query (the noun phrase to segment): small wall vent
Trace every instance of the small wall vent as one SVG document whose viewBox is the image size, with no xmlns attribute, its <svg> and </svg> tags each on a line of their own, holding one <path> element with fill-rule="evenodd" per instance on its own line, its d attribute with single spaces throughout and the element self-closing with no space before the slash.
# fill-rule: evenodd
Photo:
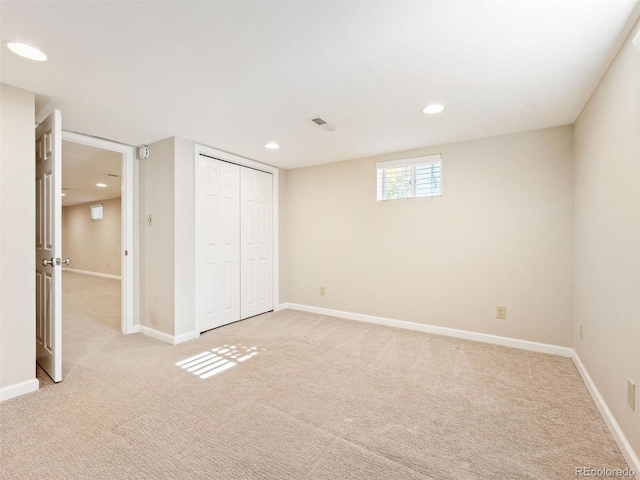
<svg viewBox="0 0 640 480">
<path fill-rule="evenodd" d="M 329 132 L 333 131 L 337 129 L 337 127 L 331 124 L 325 120 L 320 117 L 312 117 L 310 120 L 313 124 L 319 127 L 324 130 Z"/>
</svg>

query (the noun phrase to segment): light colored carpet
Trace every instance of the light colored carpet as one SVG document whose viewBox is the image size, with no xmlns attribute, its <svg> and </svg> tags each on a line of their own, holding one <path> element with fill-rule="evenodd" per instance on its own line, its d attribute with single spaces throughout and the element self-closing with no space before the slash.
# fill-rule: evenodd
<svg viewBox="0 0 640 480">
<path fill-rule="evenodd" d="M 626 468 L 625 462 L 591 400 L 570 359 L 292 311 L 267 314 L 211 331 L 186 344 L 171 346 L 142 335 L 119 334 L 119 282 L 65 272 L 64 379 L 59 385 L 44 381 L 41 390 L 0 404 L 1 478 L 110 479 L 206 479 L 575 479 L 575 467 Z M 227 345 L 258 353 L 211 378 L 202 379 L 175 364 L 183 359 Z"/>
</svg>

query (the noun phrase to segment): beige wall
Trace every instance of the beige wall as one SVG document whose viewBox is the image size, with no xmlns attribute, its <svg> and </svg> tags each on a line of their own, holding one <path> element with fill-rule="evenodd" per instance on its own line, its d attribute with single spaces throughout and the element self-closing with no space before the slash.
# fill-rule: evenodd
<svg viewBox="0 0 640 480">
<path fill-rule="evenodd" d="M 0 83 L 0 389 L 35 379 L 35 246 L 35 172 L 34 149 L 35 135 L 34 94 Z"/>
<path fill-rule="evenodd" d="M 175 269 L 174 265 L 175 235 L 174 170 L 175 166 L 174 139 L 170 138 L 149 145 L 151 157 L 140 161 L 140 185 L 139 189 L 140 211 L 140 324 L 170 335 L 174 334 L 174 302 Z M 148 215 L 152 215 L 152 225 L 148 226 L 147 219 Z"/>
<path fill-rule="evenodd" d="M 284 235 L 287 248 L 286 267 L 288 302 L 498 335 L 565 346 L 570 346 L 571 308 L 572 182 L 572 126 L 566 126 L 427 148 L 409 152 L 287 171 L 285 206 L 286 229 Z M 441 152 L 443 160 L 443 197 L 389 202 L 379 205 L 376 201 L 376 162 Z M 495 305 L 507 305 L 508 320 L 495 319 Z M 326 286 L 326 296 L 319 296 L 319 286 Z"/>
<path fill-rule="evenodd" d="M 195 243 L 194 220 L 195 216 L 194 191 L 195 143 L 183 139 L 175 138 L 175 232 L 175 288 L 175 335 L 180 335 L 197 330 L 195 310 Z"/>
<path fill-rule="evenodd" d="M 573 345 L 607 404 L 636 453 L 640 456 L 640 400 L 634 413 L 626 403 L 626 382 L 628 377 L 640 385 L 640 55 L 634 51 L 630 36 L 603 78 L 575 124 L 574 176 L 575 242 L 574 262 L 573 329 Z M 579 336 L 580 325 L 583 325 L 583 340 Z"/>
<path fill-rule="evenodd" d="M 195 331 L 195 268 L 194 243 L 194 142 L 172 137 L 150 145 L 150 158 L 140 161 L 140 242 L 141 248 L 140 285 L 141 325 L 175 336 Z M 152 226 L 148 225 L 146 219 L 152 214 Z"/>
<path fill-rule="evenodd" d="M 62 209 L 62 256 L 71 260 L 70 268 L 86 271 L 121 276 L 121 199 L 117 198 L 64 207 Z M 103 203 L 103 220 L 94 222 L 90 219 L 90 204 Z"/>
</svg>

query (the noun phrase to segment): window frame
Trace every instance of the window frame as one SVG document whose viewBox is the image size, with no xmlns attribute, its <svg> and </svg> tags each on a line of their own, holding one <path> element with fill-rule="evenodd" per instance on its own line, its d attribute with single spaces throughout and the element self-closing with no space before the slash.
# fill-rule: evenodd
<svg viewBox="0 0 640 480">
<path fill-rule="evenodd" d="M 431 155 L 402 159 L 376 163 L 376 198 L 379 203 L 390 201 L 403 200 L 425 199 L 442 197 L 443 193 L 442 170 L 442 154 L 433 154 Z M 385 185 L 386 177 L 385 172 L 380 179 L 380 171 L 400 167 L 410 167 L 410 182 L 409 186 L 410 196 L 406 196 L 398 198 L 386 198 L 386 190 Z M 437 194 L 424 195 L 416 196 L 416 167 L 424 165 L 437 165 L 439 166 L 439 190 Z M 380 198 L 380 194 L 384 194 L 384 198 Z"/>
<path fill-rule="evenodd" d="M 102 203 L 97 203 L 95 204 L 90 204 L 90 218 L 92 222 L 95 222 L 102 221 L 104 217 L 104 207 Z M 94 208 L 98 208 L 99 206 L 99 210 L 100 214 L 99 218 L 94 218 Z"/>
</svg>

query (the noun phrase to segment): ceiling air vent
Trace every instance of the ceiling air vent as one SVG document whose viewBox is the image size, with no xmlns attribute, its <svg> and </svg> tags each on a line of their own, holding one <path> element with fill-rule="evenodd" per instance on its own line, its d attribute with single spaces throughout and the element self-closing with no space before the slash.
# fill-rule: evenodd
<svg viewBox="0 0 640 480">
<path fill-rule="evenodd" d="M 120 175 L 110 173 L 106 173 L 106 176 L 112 177 L 119 178 L 122 176 Z"/>
<path fill-rule="evenodd" d="M 314 117 L 310 119 L 311 122 L 322 129 L 329 132 L 333 131 L 337 129 L 337 127 L 329 123 L 325 120 L 320 117 Z"/>
</svg>

